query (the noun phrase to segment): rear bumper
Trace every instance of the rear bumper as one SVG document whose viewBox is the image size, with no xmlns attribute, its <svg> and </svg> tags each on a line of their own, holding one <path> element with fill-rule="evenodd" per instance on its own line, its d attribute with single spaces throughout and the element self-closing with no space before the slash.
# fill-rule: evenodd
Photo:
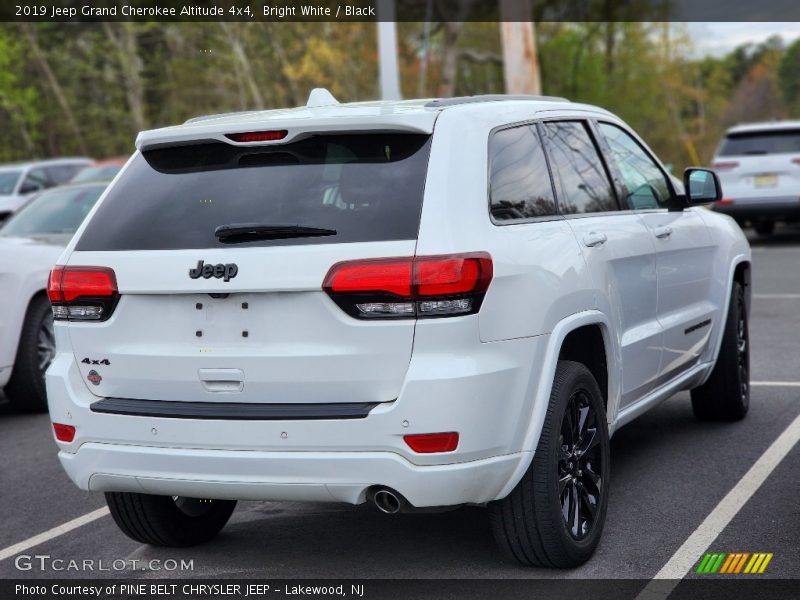
<svg viewBox="0 0 800 600">
<path fill-rule="evenodd" d="M 800 195 L 792 197 L 786 197 L 763 199 L 733 199 L 733 203 L 729 204 L 715 203 L 712 207 L 713 211 L 728 215 L 740 221 L 752 219 L 765 218 L 777 220 L 800 220 Z"/>
<path fill-rule="evenodd" d="M 481 503 L 496 499 L 531 457 L 530 449 L 523 448 L 541 365 L 545 363 L 549 335 L 489 343 L 462 340 L 452 335 L 441 337 L 459 348 L 460 352 L 414 352 L 400 395 L 395 401 L 379 403 L 360 418 L 319 417 L 302 421 L 283 418 L 257 419 L 183 418 L 98 412 L 91 409 L 99 399 L 88 390 L 72 353 L 59 352 L 46 375 L 51 420 L 76 426 L 76 435 L 72 443 L 57 442 L 60 459 L 71 479 L 83 489 L 98 491 L 123 491 L 213 498 L 363 502 L 368 488 L 377 484 L 395 489 L 417 507 Z M 460 441 L 455 451 L 435 454 L 416 454 L 403 441 L 404 434 L 458 431 Z M 433 325 L 443 330 L 455 327 L 444 322 Z"/>
<path fill-rule="evenodd" d="M 466 502 L 483 503 L 494 499 L 509 479 L 522 455 L 510 455 L 458 464 L 418 466 L 391 452 L 272 452 L 183 449 L 86 443 L 74 454 L 59 452 L 59 458 L 70 478 L 82 488 L 94 491 L 117 491 L 223 499 L 309 501 L 336 501 L 357 504 L 365 501 L 368 488 L 374 485 L 388 486 L 402 493 L 411 504 L 417 507 L 458 505 Z"/>
</svg>

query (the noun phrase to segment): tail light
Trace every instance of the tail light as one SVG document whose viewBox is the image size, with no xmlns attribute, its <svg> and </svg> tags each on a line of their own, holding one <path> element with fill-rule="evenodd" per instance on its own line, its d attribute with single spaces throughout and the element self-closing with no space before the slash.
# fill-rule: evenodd
<svg viewBox="0 0 800 600">
<path fill-rule="evenodd" d="M 103 321 L 109 318 L 119 298 L 115 274 L 112 269 L 104 267 L 57 266 L 51 271 L 48 284 L 48 294 L 53 310 L 54 318 L 58 320 L 83 321 Z"/>
<path fill-rule="evenodd" d="M 270 141 L 276 141 L 284 139 L 288 135 L 288 130 L 276 130 L 272 131 L 248 132 L 226 134 L 226 137 L 236 142 L 243 143 L 261 142 Z"/>
<path fill-rule="evenodd" d="M 466 315 L 478 312 L 493 275 L 492 259 L 488 253 L 462 254 L 346 261 L 332 265 L 323 283 L 323 289 L 339 307 L 352 316 L 362 319 L 429 318 Z"/>
<path fill-rule="evenodd" d="M 75 436 L 76 430 L 74 426 L 65 424 L 57 423 L 52 423 L 55 436 L 58 441 L 67 442 L 72 442 Z"/>
<path fill-rule="evenodd" d="M 734 200 L 729 198 L 724 198 L 716 202 L 717 205 L 730 205 L 734 204 Z"/>
<path fill-rule="evenodd" d="M 727 162 L 716 162 L 712 164 L 712 168 L 718 170 L 726 170 L 733 169 L 739 167 L 739 162 L 733 161 Z"/>
<path fill-rule="evenodd" d="M 800 158 L 796 158 L 792 160 L 792 163 L 796 164 L 796 165 L 800 166 Z"/>
</svg>

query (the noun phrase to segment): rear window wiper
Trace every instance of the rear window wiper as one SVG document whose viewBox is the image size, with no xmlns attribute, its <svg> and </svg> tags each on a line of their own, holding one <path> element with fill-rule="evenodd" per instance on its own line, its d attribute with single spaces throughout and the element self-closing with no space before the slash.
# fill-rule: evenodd
<svg viewBox="0 0 800 600">
<path fill-rule="evenodd" d="M 292 238 L 326 236 L 336 235 L 337 231 L 333 229 L 315 227 L 292 224 L 233 223 L 216 227 L 214 235 L 220 242 L 232 244 L 253 241 L 275 239 L 288 239 Z"/>
</svg>

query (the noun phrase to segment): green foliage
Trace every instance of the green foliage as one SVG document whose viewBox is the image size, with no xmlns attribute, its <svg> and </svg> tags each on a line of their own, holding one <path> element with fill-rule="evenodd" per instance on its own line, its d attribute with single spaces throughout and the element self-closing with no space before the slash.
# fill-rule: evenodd
<svg viewBox="0 0 800 600">
<path fill-rule="evenodd" d="M 90 154 L 96 157 L 130 154 L 139 129 L 174 124 L 199 114 L 301 105 L 312 87 L 326 86 L 342 101 L 366 100 L 379 96 L 375 25 L 368 23 L 52 23 L 0 24 L 0 161 L 66 154 Z M 581 23 L 542 22 L 535 27 L 543 92 L 603 106 L 628 121 L 676 172 L 691 163 L 708 161 L 725 128 L 737 122 L 800 116 L 800 40 L 786 48 L 779 37 L 760 44 L 746 44 L 721 57 L 695 58 L 687 35 L 678 27 L 661 23 L 588 21 Z M 406 97 L 504 92 L 499 24 L 469 22 L 443 24 L 400 23 L 398 29 L 401 82 Z M 616 4 L 598 1 L 591 4 L 609 18 L 644 18 L 633 3 L 622 13 L 614 12 Z"/>
<path fill-rule="evenodd" d="M 783 98 L 790 110 L 796 115 L 800 115 L 800 38 L 790 46 L 786 50 L 781 58 L 778 70 L 780 85 L 783 94 Z"/>
<path fill-rule="evenodd" d="M 4 30 L 0 30 L 0 118 L 4 124 L 3 129 L 4 137 L 16 142 L 12 144 L 0 144 L 0 160 L 11 160 L 25 154 L 29 156 L 36 152 L 35 145 L 40 136 L 37 128 L 41 119 L 40 108 L 40 98 L 37 90 L 33 85 L 27 84 L 18 72 L 18 66 L 22 61 L 23 53 L 22 48 L 13 35 Z"/>
</svg>

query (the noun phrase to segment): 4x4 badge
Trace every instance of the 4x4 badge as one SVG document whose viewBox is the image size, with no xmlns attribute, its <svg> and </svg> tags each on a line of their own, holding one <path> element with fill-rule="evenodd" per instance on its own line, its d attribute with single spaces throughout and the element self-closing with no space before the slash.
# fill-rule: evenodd
<svg viewBox="0 0 800 600">
<path fill-rule="evenodd" d="M 238 274 L 238 266 L 234 263 L 210 265 L 212 264 L 204 264 L 204 260 L 199 260 L 196 268 L 189 269 L 189 276 L 193 279 L 197 279 L 201 276 L 206 279 L 213 277 L 218 278 L 223 278 L 226 283 Z"/>
</svg>

